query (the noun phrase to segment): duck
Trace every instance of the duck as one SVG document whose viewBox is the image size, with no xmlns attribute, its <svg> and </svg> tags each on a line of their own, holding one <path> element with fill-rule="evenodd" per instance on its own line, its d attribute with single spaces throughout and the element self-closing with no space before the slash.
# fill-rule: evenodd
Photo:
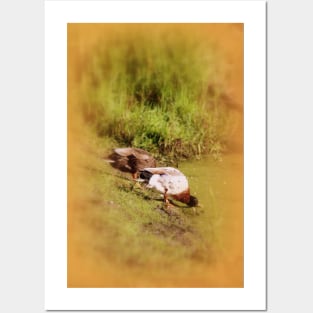
<svg viewBox="0 0 313 313">
<path fill-rule="evenodd" d="M 198 206 L 198 199 L 190 194 L 190 190 L 188 180 L 184 174 L 176 168 L 170 167 L 155 167 L 153 168 L 145 168 L 139 171 L 139 177 L 138 181 L 143 182 L 147 188 L 152 188 L 163 194 L 165 207 L 170 207 L 169 197 L 186 204 L 190 207 L 194 207 Z"/>
<path fill-rule="evenodd" d="M 139 148 L 126 147 L 126 148 L 115 148 L 108 158 L 110 163 L 112 167 L 117 169 L 123 172 L 130 173 L 135 182 L 138 177 L 139 171 L 147 167 L 151 168 L 156 167 L 156 160 L 151 154 L 144 150 Z"/>
</svg>

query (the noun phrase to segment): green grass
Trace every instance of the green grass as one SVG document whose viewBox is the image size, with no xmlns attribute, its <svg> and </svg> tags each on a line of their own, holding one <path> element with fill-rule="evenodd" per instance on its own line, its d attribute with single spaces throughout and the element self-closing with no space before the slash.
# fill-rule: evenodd
<svg viewBox="0 0 313 313">
<path fill-rule="evenodd" d="M 222 68 L 213 46 L 192 34 L 187 35 L 179 32 L 167 33 L 163 31 L 147 32 L 129 31 L 127 36 L 117 33 L 100 43 L 92 53 L 80 79 L 81 91 L 81 107 L 85 121 L 92 127 L 98 136 L 111 138 L 117 146 L 132 146 L 145 149 L 160 157 L 170 159 L 185 159 L 199 156 L 209 153 L 217 155 L 221 153 L 225 147 L 226 140 L 229 135 L 229 116 L 224 104 L 222 95 L 224 91 L 222 81 L 223 75 Z"/>
<path fill-rule="evenodd" d="M 81 210 L 79 215 L 84 226 L 83 236 L 79 238 L 80 244 L 84 249 L 88 248 L 101 262 L 102 258 L 117 265 L 126 265 L 135 268 L 142 267 L 146 268 L 159 266 L 173 267 L 176 263 L 197 262 L 203 262 L 210 263 L 216 257 L 215 250 L 219 248 L 216 240 L 217 230 L 215 223 L 218 219 L 215 214 L 212 206 L 209 214 L 207 209 L 197 208 L 196 214 L 193 209 L 181 204 L 170 209 L 169 213 L 164 209 L 162 195 L 147 189 L 132 186 L 135 184 L 130 180 L 131 176 L 121 173 L 113 168 L 94 153 L 89 152 L 85 154 L 84 162 L 85 166 L 83 178 L 85 198 L 81 203 Z M 98 147 L 94 149 L 99 152 L 107 145 L 98 140 Z"/>
</svg>

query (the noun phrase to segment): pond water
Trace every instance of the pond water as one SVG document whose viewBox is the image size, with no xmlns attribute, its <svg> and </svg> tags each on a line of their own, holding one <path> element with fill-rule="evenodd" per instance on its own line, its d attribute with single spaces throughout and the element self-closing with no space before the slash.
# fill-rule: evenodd
<svg viewBox="0 0 313 313">
<path fill-rule="evenodd" d="M 244 214 L 243 201 L 243 155 L 238 153 L 223 156 L 221 161 L 217 161 L 212 158 L 207 158 L 200 160 L 181 164 L 180 169 L 189 177 L 191 193 L 198 197 L 201 211 L 196 222 L 199 229 L 204 230 L 213 224 L 213 234 L 216 246 L 215 253 L 215 262 L 208 267 L 205 265 L 199 265 L 199 270 L 205 276 L 204 285 L 230 286 L 243 287 L 243 218 Z"/>
</svg>

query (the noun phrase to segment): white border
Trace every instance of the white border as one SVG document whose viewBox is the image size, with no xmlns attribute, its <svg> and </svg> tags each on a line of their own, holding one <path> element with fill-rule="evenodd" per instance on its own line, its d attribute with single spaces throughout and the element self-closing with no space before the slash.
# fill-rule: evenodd
<svg viewBox="0 0 313 313">
<path fill-rule="evenodd" d="M 266 310 L 266 129 L 266 48 L 266 2 L 260 1 L 129 1 L 45 1 L 45 245 L 45 310 L 236 310 Z M 245 206 L 244 243 L 244 288 L 150 288 L 67 288 L 66 247 L 67 226 L 66 219 L 67 203 L 66 124 L 67 92 L 66 64 L 67 52 L 67 24 L 76 22 L 204 22 L 208 23 L 219 22 L 244 22 L 244 59 L 245 69 L 244 112 L 245 116 L 244 127 L 244 202 Z"/>
</svg>

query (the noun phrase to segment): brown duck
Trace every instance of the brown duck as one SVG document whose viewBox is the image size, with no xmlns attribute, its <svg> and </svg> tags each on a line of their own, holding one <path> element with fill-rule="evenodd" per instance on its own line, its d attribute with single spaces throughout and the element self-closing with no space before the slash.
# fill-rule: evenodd
<svg viewBox="0 0 313 313">
<path fill-rule="evenodd" d="M 137 179 L 139 171 L 143 170 L 144 168 L 151 167 L 156 167 L 156 161 L 152 155 L 146 151 L 138 148 L 133 148 L 127 147 L 129 148 L 118 148 L 114 149 L 112 153 L 109 156 L 109 161 L 112 167 L 117 169 L 123 172 L 131 173 L 133 180 Z"/>
</svg>

